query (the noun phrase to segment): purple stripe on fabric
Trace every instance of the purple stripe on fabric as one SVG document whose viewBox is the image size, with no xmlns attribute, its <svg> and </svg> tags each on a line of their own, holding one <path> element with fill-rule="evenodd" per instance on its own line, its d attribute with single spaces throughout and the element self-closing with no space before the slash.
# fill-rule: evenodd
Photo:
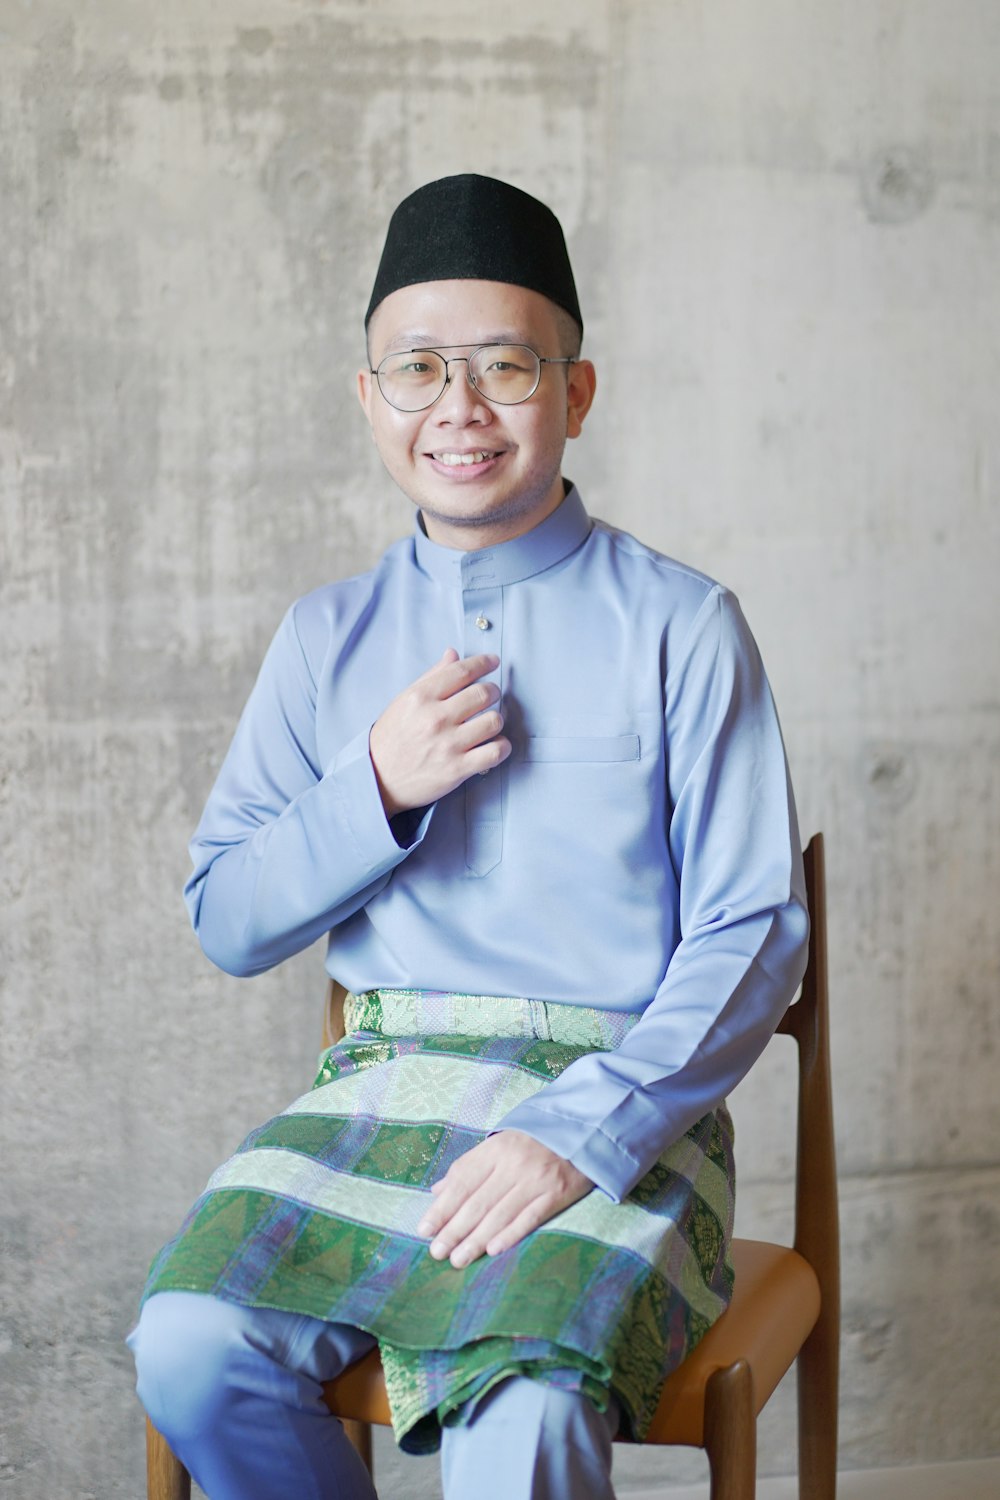
<svg viewBox="0 0 1000 1500">
<path fill-rule="evenodd" d="M 593 1357 L 597 1357 L 598 1351 L 594 1330 L 613 1327 L 651 1273 L 647 1263 L 640 1258 L 619 1251 L 608 1255 L 581 1291 L 572 1316 L 563 1322 L 559 1340 Z M 606 1336 L 601 1347 L 606 1348 Z"/>
<path fill-rule="evenodd" d="M 486 1138 L 487 1131 L 474 1131 L 455 1126 L 447 1128 L 425 1181 L 432 1182 L 443 1176 L 455 1161 L 475 1145 Z"/>
<path fill-rule="evenodd" d="M 485 1257 L 473 1266 L 473 1277 L 469 1280 L 467 1293 L 455 1308 L 448 1330 L 448 1345 L 452 1347 L 460 1345 L 481 1330 L 483 1306 L 497 1306 L 512 1273 L 516 1273 L 518 1258 L 517 1247 L 494 1257 Z"/>
<path fill-rule="evenodd" d="M 426 1253 L 426 1241 L 411 1242 L 399 1235 L 386 1236 L 366 1268 L 351 1286 L 345 1287 L 341 1296 L 331 1305 L 330 1320 L 366 1323 L 377 1319 L 381 1310 L 407 1279 L 417 1259 Z"/>
<path fill-rule="evenodd" d="M 254 1236 L 242 1240 L 237 1250 L 220 1273 L 215 1290 L 225 1289 L 226 1294 L 236 1300 L 252 1302 L 261 1286 L 268 1280 L 276 1263 L 290 1252 L 313 1216 L 307 1208 L 286 1200 L 276 1200 L 271 1213 L 260 1223 Z"/>
</svg>

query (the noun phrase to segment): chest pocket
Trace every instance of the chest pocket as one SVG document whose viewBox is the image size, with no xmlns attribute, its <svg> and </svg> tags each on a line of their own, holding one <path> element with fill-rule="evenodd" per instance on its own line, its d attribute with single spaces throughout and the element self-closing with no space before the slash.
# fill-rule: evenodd
<svg viewBox="0 0 1000 1500">
<path fill-rule="evenodd" d="M 636 733 L 610 736 L 546 735 L 525 736 L 516 758 L 529 762 L 572 763 L 606 763 L 636 761 L 640 760 L 640 738 Z"/>
</svg>

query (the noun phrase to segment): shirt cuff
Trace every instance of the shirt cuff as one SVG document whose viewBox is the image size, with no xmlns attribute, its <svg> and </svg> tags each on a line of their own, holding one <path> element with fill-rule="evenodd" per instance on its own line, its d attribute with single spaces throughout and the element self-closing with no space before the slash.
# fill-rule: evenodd
<svg viewBox="0 0 1000 1500">
<path fill-rule="evenodd" d="M 435 808 L 419 809 L 401 815 L 390 823 L 386 816 L 369 750 L 369 731 L 365 730 L 343 746 L 325 772 L 323 780 L 332 786 L 343 822 L 363 866 L 374 872 L 385 871 L 396 865 L 423 840 Z"/>
</svg>

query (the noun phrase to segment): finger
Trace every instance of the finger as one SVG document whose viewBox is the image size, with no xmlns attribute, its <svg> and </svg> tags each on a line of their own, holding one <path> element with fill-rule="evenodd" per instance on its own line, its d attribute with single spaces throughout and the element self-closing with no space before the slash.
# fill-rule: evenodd
<svg viewBox="0 0 1000 1500">
<path fill-rule="evenodd" d="M 491 709 L 478 714 L 464 723 L 457 725 L 453 733 L 453 744 L 455 749 L 462 754 L 494 740 L 503 731 L 504 721 L 502 712 L 498 709 Z"/>
<path fill-rule="evenodd" d="M 452 1205 L 444 1204 L 435 1205 L 435 1209 L 442 1207 L 444 1211 L 443 1216 L 437 1218 L 437 1227 L 433 1232 L 429 1253 L 436 1259 L 448 1258 L 455 1248 L 475 1232 L 493 1210 L 498 1200 L 506 1196 L 508 1190 L 488 1178 L 473 1191 Z M 506 1217 L 499 1222 L 505 1224 Z"/>
<path fill-rule="evenodd" d="M 547 1222 L 568 1205 L 554 1206 L 550 1204 L 546 1207 L 543 1200 L 537 1199 L 527 1205 L 515 1216 L 490 1235 L 485 1245 L 485 1252 L 491 1256 L 500 1254 L 516 1245 L 529 1234 Z"/>
<path fill-rule="evenodd" d="M 523 1195 L 514 1187 L 496 1202 L 483 1203 L 467 1214 L 457 1214 L 433 1242 L 430 1253 L 437 1260 L 449 1259 L 452 1266 L 467 1266 L 485 1254 L 487 1245 L 497 1235 L 501 1235 L 510 1223 L 518 1217 L 523 1204 Z"/>
<path fill-rule="evenodd" d="M 544 1208 L 538 1206 L 538 1199 L 525 1205 L 523 1192 L 513 1187 L 502 1199 L 490 1208 L 464 1237 L 452 1247 L 449 1258 L 453 1267 L 462 1268 L 486 1253 L 492 1243 L 505 1240 L 512 1227 L 523 1220 L 534 1228 L 548 1216 Z M 509 1243 L 514 1245 L 526 1230 L 510 1239 Z"/>
<path fill-rule="evenodd" d="M 440 658 L 420 674 L 414 681 L 413 686 L 430 681 L 446 669 L 453 666 L 461 660 L 458 652 L 454 647 L 448 646 Z"/>
<path fill-rule="evenodd" d="M 431 1241 L 429 1248 L 433 1258 L 443 1259 L 471 1232 L 480 1221 L 493 1199 L 489 1197 L 477 1202 L 475 1194 L 451 1202 L 439 1200 L 431 1213 L 426 1216 L 420 1227 Z"/>
<path fill-rule="evenodd" d="M 454 723 L 459 724 L 467 721 L 496 705 L 501 697 L 500 687 L 493 681 L 478 681 L 463 688 L 441 701 L 443 710 Z"/>
<path fill-rule="evenodd" d="M 499 666 L 499 656 L 489 653 L 471 656 L 446 663 L 441 662 L 425 676 L 437 675 L 441 680 L 435 685 L 441 698 L 451 698 L 455 694 L 494 670 Z"/>
<path fill-rule="evenodd" d="M 439 1201 L 432 1205 L 426 1210 L 417 1226 L 416 1233 L 423 1238 L 432 1239 L 438 1234 L 442 1226 L 447 1223 L 449 1215 L 447 1208 Z M 444 1182 L 433 1185 L 431 1193 L 438 1193 L 443 1192 Z"/>
<path fill-rule="evenodd" d="M 512 743 L 508 738 L 500 735 L 468 750 L 464 755 L 463 770 L 466 779 L 474 774 L 484 775 L 504 762 L 512 752 Z"/>
<path fill-rule="evenodd" d="M 417 1226 L 417 1234 L 429 1238 L 435 1236 L 485 1182 L 490 1174 L 490 1168 L 478 1160 L 470 1161 L 471 1153 L 467 1153 L 430 1187 L 436 1201 L 428 1206 Z"/>
</svg>

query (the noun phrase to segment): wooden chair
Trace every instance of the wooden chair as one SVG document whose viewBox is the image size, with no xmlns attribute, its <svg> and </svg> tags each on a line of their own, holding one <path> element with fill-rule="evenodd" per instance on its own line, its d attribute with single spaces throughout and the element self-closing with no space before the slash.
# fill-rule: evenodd
<svg viewBox="0 0 1000 1500">
<path fill-rule="evenodd" d="M 756 1418 L 785 1373 L 797 1362 L 800 1500 L 835 1500 L 839 1350 L 839 1258 L 838 1213 L 829 1059 L 824 854 L 822 834 L 816 834 L 805 851 L 806 882 L 811 924 L 808 963 L 799 998 L 789 1006 L 777 1030 L 798 1042 L 799 1073 L 794 1248 L 738 1238 L 732 1243 L 737 1285 L 730 1306 L 680 1368 L 666 1381 L 646 1444 L 703 1446 L 709 1457 L 712 1500 L 753 1500 L 756 1474 Z M 371 1469 L 371 1424 L 388 1425 L 390 1418 L 381 1366 L 376 1350 L 324 1387 L 325 1404 L 341 1419 L 352 1442 Z M 189 1500 L 190 1480 L 161 1437 L 147 1420 L 148 1500 Z M 330 985 L 323 1039 L 327 1046 L 343 1035 L 343 990 Z"/>
</svg>

